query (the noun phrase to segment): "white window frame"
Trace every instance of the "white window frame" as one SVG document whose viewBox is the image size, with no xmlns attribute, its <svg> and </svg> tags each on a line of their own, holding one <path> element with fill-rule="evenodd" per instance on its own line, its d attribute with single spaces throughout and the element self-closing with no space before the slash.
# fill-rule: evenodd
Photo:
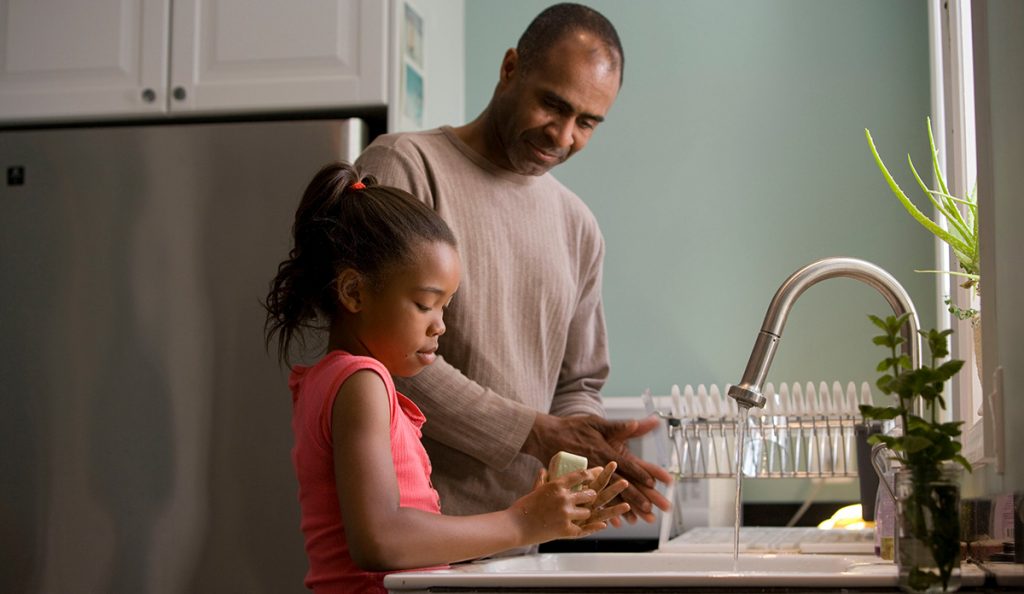
<svg viewBox="0 0 1024 594">
<path fill-rule="evenodd" d="M 962 196 L 975 189 L 977 169 L 971 0 L 930 0 L 928 5 L 932 83 L 932 121 L 939 161 L 951 194 Z M 984 439 L 986 421 L 991 422 L 983 413 L 983 391 L 975 360 L 974 332 L 971 323 L 954 318 L 948 311 L 944 299 L 949 296 L 957 307 L 980 309 L 980 302 L 974 292 L 960 287 L 959 277 L 938 274 L 936 292 L 939 327 L 954 329 L 951 356 L 965 361 L 963 369 L 952 382 L 952 401 L 947 413 L 952 419 L 963 420 L 963 454 L 973 465 L 980 466 L 992 461 L 992 454 Z M 939 270 L 955 270 L 957 265 L 949 247 L 936 238 L 936 261 Z M 942 226 L 946 226 L 946 220 L 936 213 Z"/>
</svg>

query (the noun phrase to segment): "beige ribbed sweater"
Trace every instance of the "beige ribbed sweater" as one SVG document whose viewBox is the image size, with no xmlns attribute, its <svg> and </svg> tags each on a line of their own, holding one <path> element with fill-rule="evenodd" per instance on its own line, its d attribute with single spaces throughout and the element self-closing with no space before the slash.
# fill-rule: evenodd
<svg viewBox="0 0 1024 594">
<path fill-rule="evenodd" d="M 383 184 L 404 188 L 430 205 L 449 223 L 457 238 L 464 269 L 461 284 L 446 315 L 446 332 L 440 339 L 439 360 L 412 379 L 395 378 L 399 390 L 418 404 L 425 414 L 424 442 L 433 466 L 432 479 L 441 496 L 444 513 L 463 515 L 503 509 L 531 488 L 541 463 L 520 451 L 538 410 L 557 415 L 587 413 L 603 415 L 599 394 L 609 372 L 606 332 L 601 299 L 601 283 L 604 242 L 594 216 L 581 200 L 552 176 L 522 176 L 497 167 L 459 140 L 449 127 L 435 130 L 378 137 L 356 163 Z"/>
</svg>

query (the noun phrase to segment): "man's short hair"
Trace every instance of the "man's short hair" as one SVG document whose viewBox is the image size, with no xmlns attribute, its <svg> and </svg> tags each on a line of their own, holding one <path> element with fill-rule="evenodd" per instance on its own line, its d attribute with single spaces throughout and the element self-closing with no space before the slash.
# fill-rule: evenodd
<svg viewBox="0 0 1024 594">
<path fill-rule="evenodd" d="M 624 54 L 619 37 L 612 23 L 599 12 L 589 7 L 574 3 L 561 3 L 550 6 L 534 18 L 520 38 L 516 48 L 522 68 L 528 70 L 538 64 L 546 55 L 548 51 L 567 34 L 578 31 L 583 31 L 593 34 L 605 45 L 619 69 L 621 87 L 624 68 Z"/>
</svg>

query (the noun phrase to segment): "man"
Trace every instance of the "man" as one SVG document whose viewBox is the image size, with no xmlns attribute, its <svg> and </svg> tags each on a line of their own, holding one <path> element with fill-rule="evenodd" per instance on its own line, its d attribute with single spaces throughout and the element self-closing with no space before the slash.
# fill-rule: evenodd
<svg viewBox="0 0 1024 594">
<path fill-rule="evenodd" d="M 423 439 L 433 464 L 433 479 L 446 514 L 476 514 L 503 508 L 530 489 L 539 467 L 560 449 L 586 456 L 592 466 L 615 460 L 632 487 L 622 496 L 633 508 L 629 520 L 653 521 L 652 504 L 668 510 L 668 503 L 655 489 L 655 480 L 670 481 L 667 471 L 630 455 L 626 441 L 652 430 L 658 420 L 615 422 L 605 421 L 599 393 L 610 370 L 601 294 L 604 242 L 594 216 L 577 196 L 547 172 L 584 148 L 616 98 L 623 76 L 623 52 L 614 26 L 595 10 L 575 4 L 558 4 L 538 15 L 502 61 L 499 80 L 489 105 L 475 120 L 461 127 L 382 136 L 363 152 L 356 164 L 381 183 L 405 188 L 440 212 L 456 234 L 464 264 L 462 284 L 447 313 L 437 361 L 413 379 L 399 382 L 399 389 L 419 405 L 427 417 Z"/>
</svg>

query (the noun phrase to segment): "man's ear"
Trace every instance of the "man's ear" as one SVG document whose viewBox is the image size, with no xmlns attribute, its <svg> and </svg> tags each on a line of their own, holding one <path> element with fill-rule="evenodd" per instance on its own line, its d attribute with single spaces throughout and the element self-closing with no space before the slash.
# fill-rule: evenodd
<svg viewBox="0 0 1024 594">
<path fill-rule="evenodd" d="M 356 313 L 360 311 L 362 307 L 365 288 L 365 280 L 362 274 L 351 268 L 346 268 L 338 277 L 335 284 L 339 303 L 350 313 Z"/>
<path fill-rule="evenodd" d="M 516 48 L 509 48 L 506 52 L 501 63 L 499 75 L 499 86 L 503 85 L 507 85 L 516 74 L 519 68 L 519 58 Z"/>
</svg>

